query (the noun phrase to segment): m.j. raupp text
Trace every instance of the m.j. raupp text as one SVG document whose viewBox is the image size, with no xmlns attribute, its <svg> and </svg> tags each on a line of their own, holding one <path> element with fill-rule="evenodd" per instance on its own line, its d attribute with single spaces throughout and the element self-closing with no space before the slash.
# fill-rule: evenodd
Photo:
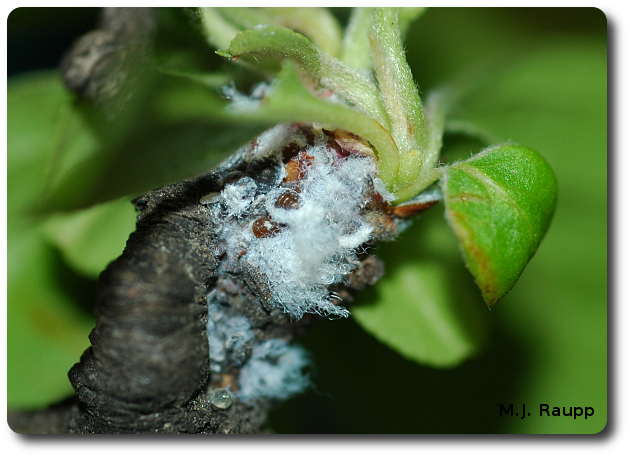
<svg viewBox="0 0 630 457">
<path fill-rule="evenodd" d="M 572 417 L 575 419 L 582 416 L 585 420 L 594 415 L 594 407 L 578 407 L 580 406 L 566 407 L 551 406 L 548 404 L 539 404 L 539 413 L 541 417 L 545 416 L 546 417 Z M 500 416 L 507 415 L 519 417 L 522 419 L 530 415 L 530 413 L 526 411 L 526 405 L 523 403 L 521 412 L 514 410 L 514 405 L 510 403 L 507 407 L 500 403 Z"/>
</svg>

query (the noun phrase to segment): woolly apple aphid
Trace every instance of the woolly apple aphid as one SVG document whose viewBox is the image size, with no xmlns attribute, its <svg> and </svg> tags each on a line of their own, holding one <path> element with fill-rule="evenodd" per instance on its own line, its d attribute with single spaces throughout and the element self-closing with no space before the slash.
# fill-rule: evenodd
<svg viewBox="0 0 630 457">
<path fill-rule="evenodd" d="M 299 208 L 300 204 L 300 200 L 298 195 L 295 191 L 288 190 L 279 196 L 276 200 L 274 204 L 276 208 L 280 208 L 288 210 L 291 209 L 295 209 Z"/>
<path fill-rule="evenodd" d="M 273 236 L 281 231 L 281 226 L 273 221 L 272 221 L 270 217 L 262 217 L 253 222 L 252 231 L 257 238 L 264 238 Z"/>
</svg>

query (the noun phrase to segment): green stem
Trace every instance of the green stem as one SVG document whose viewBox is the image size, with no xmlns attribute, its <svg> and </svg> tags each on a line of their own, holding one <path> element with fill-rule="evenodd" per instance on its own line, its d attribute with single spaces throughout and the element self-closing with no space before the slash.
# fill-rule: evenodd
<svg viewBox="0 0 630 457">
<path fill-rule="evenodd" d="M 417 180 L 413 182 L 408 186 L 394 192 L 396 198 L 395 202 L 398 204 L 403 203 L 413 198 L 440 178 L 443 172 L 443 168 L 433 168 L 418 176 Z"/>
</svg>

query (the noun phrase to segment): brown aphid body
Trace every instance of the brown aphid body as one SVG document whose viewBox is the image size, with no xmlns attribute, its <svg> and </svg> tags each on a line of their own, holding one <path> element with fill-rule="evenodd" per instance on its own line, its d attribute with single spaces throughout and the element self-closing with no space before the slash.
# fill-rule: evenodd
<svg viewBox="0 0 630 457">
<path fill-rule="evenodd" d="M 264 238 L 271 237 L 275 235 L 281 231 L 282 225 L 275 222 L 268 216 L 257 219 L 252 226 L 252 231 L 257 238 Z"/>
<path fill-rule="evenodd" d="M 285 166 L 286 175 L 284 179 L 285 184 L 297 182 L 300 176 L 300 167 L 298 161 L 291 159 Z"/>
<path fill-rule="evenodd" d="M 309 155 L 306 152 L 302 151 L 298 154 L 285 165 L 286 176 L 284 180 L 284 184 L 294 183 L 302 179 L 306 176 L 306 171 L 312 164 L 314 157 Z"/>
<path fill-rule="evenodd" d="M 274 204 L 276 208 L 281 208 L 287 210 L 298 209 L 301 204 L 299 196 L 296 192 L 291 190 L 287 190 L 277 198 Z"/>
</svg>

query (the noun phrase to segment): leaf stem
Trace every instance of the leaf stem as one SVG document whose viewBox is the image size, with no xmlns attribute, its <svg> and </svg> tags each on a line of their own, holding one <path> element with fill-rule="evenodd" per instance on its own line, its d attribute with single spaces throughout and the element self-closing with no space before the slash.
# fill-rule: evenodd
<svg viewBox="0 0 630 457">
<path fill-rule="evenodd" d="M 444 170 L 442 166 L 437 168 L 433 168 L 419 175 L 417 179 L 408 186 L 394 192 L 396 198 L 395 202 L 398 204 L 403 203 L 413 198 L 430 185 L 437 181 L 441 177 Z"/>
</svg>

